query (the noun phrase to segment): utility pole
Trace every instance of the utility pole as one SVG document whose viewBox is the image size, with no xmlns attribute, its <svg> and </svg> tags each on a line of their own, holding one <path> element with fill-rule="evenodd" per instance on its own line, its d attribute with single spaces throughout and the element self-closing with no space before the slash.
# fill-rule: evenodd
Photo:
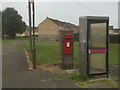
<svg viewBox="0 0 120 90">
<path fill-rule="evenodd" d="M 34 0 L 33 0 L 32 5 L 33 17 L 33 68 L 36 69 L 36 54 L 35 41 L 35 11 L 34 6 L 35 8 L 34 4 Z"/>
<path fill-rule="evenodd" d="M 30 45 L 30 51 L 32 54 L 32 40 L 31 27 L 31 1 L 29 0 L 28 3 L 28 7 L 29 19 L 29 33 Z"/>
<path fill-rule="evenodd" d="M 35 41 L 35 13 L 34 4 L 34 0 L 29 0 L 29 19 L 30 33 L 30 47 L 32 55 L 33 70 L 34 69 L 36 69 L 36 54 Z M 31 33 L 31 20 L 33 25 L 32 27 L 34 27 L 32 29 L 33 35 Z M 31 3 L 32 5 L 32 21 L 31 18 Z M 31 37 L 33 36 L 33 38 Z"/>
</svg>

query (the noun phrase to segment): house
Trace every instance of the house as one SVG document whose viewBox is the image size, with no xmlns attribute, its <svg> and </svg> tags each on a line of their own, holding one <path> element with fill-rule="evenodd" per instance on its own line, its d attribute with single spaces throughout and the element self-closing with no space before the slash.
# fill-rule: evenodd
<svg viewBox="0 0 120 90">
<path fill-rule="evenodd" d="M 26 25 L 26 30 L 21 34 L 17 33 L 16 36 L 19 37 L 27 37 L 31 34 L 29 34 L 30 30 L 29 32 L 29 27 L 30 26 Z M 38 36 L 38 27 L 36 27 L 34 28 L 35 32 L 35 36 Z M 33 30 L 33 27 L 30 29 Z M 30 33 L 33 35 L 33 32 Z"/>
<path fill-rule="evenodd" d="M 29 36 L 30 35 L 29 32 L 29 26 L 26 26 L 26 29 L 24 33 L 25 33 L 25 36 Z M 36 37 L 38 34 L 38 27 L 36 27 L 34 28 L 35 32 Z M 33 27 L 31 27 L 31 30 L 33 30 Z M 33 35 L 33 32 L 30 33 Z"/>
<path fill-rule="evenodd" d="M 120 33 L 120 28 L 114 28 L 109 26 L 109 43 L 120 43 L 119 37 Z"/>
<path fill-rule="evenodd" d="M 41 40 L 48 40 L 49 41 L 54 40 L 52 41 L 57 40 L 59 40 L 59 31 L 62 30 L 73 30 L 75 33 L 77 30 L 77 26 L 75 25 L 70 23 L 64 22 L 54 19 L 47 17 L 46 18 L 43 22 L 38 25 L 38 39 Z"/>
<path fill-rule="evenodd" d="M 113 28 L 114 34 L 115 35 L 119 35 L 120 33 L 120 29 L 119 28 L 115 28 L 114 30 Z"/>
<path fill-rule="evenodd" d="M 120 34 L 120 29 L 119 28 L 115 28 L 114 30 L 113 26 L 109 26 L 109 35 L 116 35 Z"/>
<path fill-rule="evenodd" d="M 113 26 L 109 26 L 109 35 L 119 35 L 120 33 L 120 28 L 113 28 Z"/>
</svg>

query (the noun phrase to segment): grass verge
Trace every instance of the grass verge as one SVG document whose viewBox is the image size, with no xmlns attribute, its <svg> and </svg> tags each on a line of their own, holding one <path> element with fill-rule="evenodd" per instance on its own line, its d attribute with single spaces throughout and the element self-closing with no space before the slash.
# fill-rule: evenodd
<svg viewBox="0 0 120 90">
<path fill-rule="evenodd" d="M 49 42 L 45 41 L 36 41 L 36 60 L 37 64 L 56 64 L 58 63 L 60 59 L 59 46 L 59 42 L 55 41 L 56 42 L 50 41 L 52 42 L 48 41 Z M 112 64 L 118 64 L 118 44 L 109 44 L 109 63 Z M 78 64 L 80 59 L 79 58 L 79 44 L 78 42 L 74 42 L 74 63 L 77 64 Z M 29 51 L 29 42 L 24 42 L 24 46 L 27 51 Z M 31 59 L 31 54 L 30 56 L 30 61 Z"/>
</svg>

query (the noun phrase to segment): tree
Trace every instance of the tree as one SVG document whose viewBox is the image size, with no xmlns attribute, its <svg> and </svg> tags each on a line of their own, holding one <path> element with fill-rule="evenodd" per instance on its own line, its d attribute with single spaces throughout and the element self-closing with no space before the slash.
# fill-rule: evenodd
<svg viewBox="0 0 120 90">
<path fill-rule="evenodd" d="M 18 12 L 13 8 L 8 8 L 10 7 L 6 8 L 7 9 L 3 10 L 2 15 L 2 26 L 3 30 L 2 33 L 4 38 L 5 36 L 5 35 L 9 38 L 14 39 L 16 37 L 16 33 L 23 33 L 21 32 L 25 31 L 26 24 L 24 24 L 26 23 L 22 21 L 22 16 L 18 14 Z"/>
</svg>

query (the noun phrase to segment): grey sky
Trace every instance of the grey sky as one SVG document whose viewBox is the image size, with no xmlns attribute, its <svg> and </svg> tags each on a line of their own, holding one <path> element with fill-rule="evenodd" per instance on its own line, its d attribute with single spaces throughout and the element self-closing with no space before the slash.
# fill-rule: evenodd
<svg viewBox="0 0 120 90">
<path fill-rule="evenodd" d="M 95 15 L 109 16 L 110 18 L 110 25 L 113 25 L 115 29 L 117 26 L 118 28 L 118 3 L 116 2 L 77 2 L 76 0 L 73 2 L 39 2 L 35 3 L 36 13 L 36 26 L 40 23 L 47 17 L 49 17 L 63 21 L 72 23 L 78 25 L 79 23 L 79 17 L 82 16 L 89 16 L 93 15 L 97 16 Z M 9 6 L 12 7 L 14 7 L 17 11 L 18 9 L 19 14 L 21 14 L 21 17 L 22 15 L 24 21 L 28 24 L 28 13 L 27 2 L 2 2 L 2 9 L 4 9 Z"/>
</svg>

